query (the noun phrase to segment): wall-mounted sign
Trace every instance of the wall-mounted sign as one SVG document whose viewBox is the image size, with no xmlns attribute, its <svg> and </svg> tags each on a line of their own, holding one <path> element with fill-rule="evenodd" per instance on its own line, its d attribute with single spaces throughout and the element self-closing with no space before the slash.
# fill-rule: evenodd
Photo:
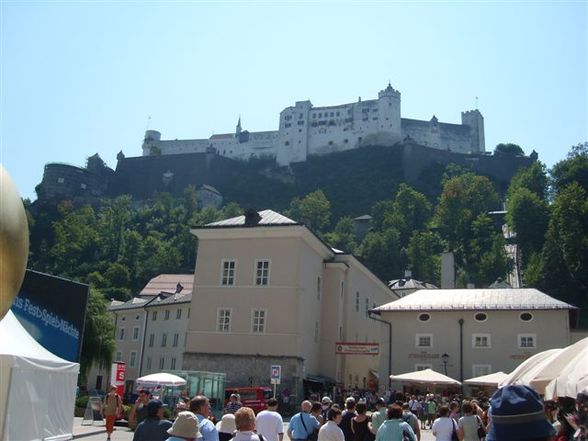
<svg viewBox="0 0 588 441">
<path fill-rule="evenodd" d="M 344 342 L 336 342 L 336 354 L 364 355 L 379 355 L 379 343 L 366 343 Z"/>
</svg>

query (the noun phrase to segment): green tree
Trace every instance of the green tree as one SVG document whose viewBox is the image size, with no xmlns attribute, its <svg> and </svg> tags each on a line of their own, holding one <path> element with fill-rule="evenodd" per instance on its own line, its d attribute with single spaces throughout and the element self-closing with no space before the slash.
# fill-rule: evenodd
<svg viewBox="0 0 588 441">
<path fill-rule="evenodd" d="M 554 166 L 551 170 L 552 181 L 555 193 L 561 192 L 564 188 L 573 182 L 577 182 L 583 189 L 588 190 L 588 141 L 572 147 L 569 152 L 566 159 L 558 162 Z"/>
<path fill-rule="evenodd" d="M 321 189 L 308 194 L 303 199 L 295 198 L 291 201 L 289 209 L 286 211 L 286 215 L 294 220 L 305 223 L 311 229 L 318 233 L 322 232 L 324 227 L 328 225 L 331 214 L 330 210 L 331 204 Z"/>
<path fill-rule="evenodd" d="M 333 247 L 344 251 L 351 254 L 355 253 L 357 246 L 355 238 L 353 219 L 347 216 L 342 218 L 338 221 L 334 231 L 326 234 L 325 239 L 328 244 Z"/>
<path fill-rule="evenodd" d="M 507 208 L 506 221 L 508 225 L 516 234 L 516 240 L 522 251 L 522 255 L 523 267 L 528 259 L 524 256 L 531 256 L 532 254 L 540 252 L 543 246 L 549 220 L 549 208 L 546 202 L 535 193 L 524 187 L 509 190 L 509 198 L 507 202 Z"/>
<path fill-rule="evenodd" d="M 538 161 L 535 161 L 529 166 L 521 170 L 514 175 L 509 185 L 508 196 L 510 196 L 511 191 L 515 191 L 520 188 L 524 188 L 535 194 L 540 200 L 545 201 L 547 200 L 548 184 L 549 184 L 545 165 Z"/>
<path fill-rule="evenodd" d="M 86 384 L 86 380 L 89 370 L 94 363 L 101 363 L 106 366 L 110 365 L 115 348 L 114 333 L 114 324 L 107 310 L 107 303 L 103 296 L 95 290 L 91 289 L 89 295 L 85 321 L 81 355 L 80 360 L 80 371 L 79 384 Z"/>
<path fill-rule="evenodd" d="M 440 263 L 441 259 L 440 255 L 443 250 L 442 240 L 437 233 L 429 231 L 415 231 L 411 237 L 406 252 L 408 264 L 408 268 L 411 269 L 413 278 L 438 285 L 440 284 Z"/>
<path fill-rule="evenodd" d="M 424 229 L 431 216 L 431 206 L 425 196 L 405 184 L 401 184 L 392 205 L 392 209 L 385 213 L 383 228 L 394 228 L 400 232 L 401 243 L 406 247 L 413 231 Z"/>
<path fill-rule="evenodd" d="M 524 151 L 523 150 L 519 145 L 511 143 L 501 143 L 496 145 L 494 152 L 494 154 L 498 154 L 498 155 L 502 154 L 509 155 L 519 155 L 523 156 L 524 155 Z"/>
<path fill-rule="evenodd" d="M 382 232 L 371 232 L 367 234 L 359 249 L 359 255 L 366 263 L 371 270 L 379 277 L 384 280 L 389 280 L 395 278 L 398 274 L 402 274 L 405 267 L 405 261 L 402 254 L 400 243 L 400 236 L 399 232 L 393 229 L 389 229 Z"/>
</svg>

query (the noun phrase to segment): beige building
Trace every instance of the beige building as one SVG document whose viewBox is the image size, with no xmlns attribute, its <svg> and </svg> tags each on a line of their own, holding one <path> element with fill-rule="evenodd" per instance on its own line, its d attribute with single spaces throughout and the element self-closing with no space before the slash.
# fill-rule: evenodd
<svg viewBox="0 0 588 441">
<path fill-rule="evenodd" d="M 500 371 L 510 372 L 523 360 L 539 352 L 552 348 L 564 347 L 570 344 L 570 311 L 576 308 L 534 289 L 454 289 L 420 290 L 398 300 L 378 307 L 374 311 L 392 325 L 392 374 L 399 374 L 429 368 L 461 380 Z"/>
<path fill-rule="evenodd" d="M 368 310 L 399 298 L 353 256 L 331 248 L 305 226 L 270 210 L 265 210 L 191 229 L 198 239 L 198 254 L 186 350 L 183 369 L 226 372 L 228 386 L 270 385 L 270 365 L 282 365 L 282 383 L 279 390 L 286 388 L 300 395 L 303 385 L 331 380 L 349 386 L 366 387 L 371 374 L 388 369 L 388 327 L 368 317 Z M 363 355 L 336 353 L 369 351 L 379 347 L 379 354 Z M 348 346 L 336 343 L 354 343 Z"/>
<path fill-rule="evenodd" d="M 150 280 L 137 296 L 126 302 L 112 300 L 108 308 L 115 326 L 115 350 L 112 360 L 126 363 L 125 382 L 125 392 L 134 392 L 136 379 L 144 375 L 165 370 L 181 369 L 183 353 L 186 342 L 186 332 L 190 311 L 190 303 L 194 278 L 192 274 L 161 274 Z M 110 381 L 110 366 L 100 365 L 93 365 L 88 375 L 87 390 L 99 390 L 106 391 Z"/>
</svg>

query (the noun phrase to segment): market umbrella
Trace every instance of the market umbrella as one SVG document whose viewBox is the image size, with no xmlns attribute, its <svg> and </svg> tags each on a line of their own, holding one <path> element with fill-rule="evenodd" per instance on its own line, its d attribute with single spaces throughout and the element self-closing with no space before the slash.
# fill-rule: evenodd
<svg viewBox="0 0 588 441">
<path fill-rule="evenodd" d="M 152 374 L 138 378 L 136 381 L 138 385 L 147 386 L 155 386 L 159 385 L 164 386 L 181 386 L 186 384 L 188 382 L 186 380 L 178 376 L 172 374 L 166 373 L 156 373 Z"/>
<path fill-rule="evenodd" d="M 581 392 L 588 393 L 588 337 L 565 349 L 575 353 L 571 360 L 558 373 L 556 377 L 549 382 L 545 388 L 545 399 L 556 399 L 563 396 L 575 398 L 577 394 Z"/>
<path fill-rule="evenodd" d="M 460 382 L 450 377 L 446 376 L 431 369 L 422 370 L 396 375 L 390 375 L 390 380 L 406 383 L 428 384 L 445 385 L 461 385 Z"/>
<path fill-rule="evenodd" d="M 464 384 L 480 386 L 489 386 L 497 388 L 499 383 L 500 383 L 507 377 L 506 373 L 500 371 L 500 372 L 493 373 L 488 375 L 481 376 L 469 379 L 464 381 Z"/>
<path fill-rule="evenodd" d="M 559 348 L 557 349 L 552 349 L 541 352 L 534 355 L 524 361 L 510 373 L 507 376 L 503 381 L 499 383 L 499 387 L 512 384 L 530 384 L 530 380 L 534 374 L 545 361 L 559 353 L 563 349 Z"/>
</svg>

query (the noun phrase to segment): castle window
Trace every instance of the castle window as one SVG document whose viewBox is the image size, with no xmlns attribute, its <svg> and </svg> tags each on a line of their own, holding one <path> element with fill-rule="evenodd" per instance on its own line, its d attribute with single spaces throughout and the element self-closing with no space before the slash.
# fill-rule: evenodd
<svg viewBox="0 0 588 441">
<path fill-rule="evenodd" d="M 291 124 L 290 123 L 286 123 L 285 126 L 285 128 L 287 128 L 291 127 Z"/>
<path fill-rule="evenodd" d="M 363 119 L 362 117 L 362 121 L 367 121 L 370 119 L 368 117 L 364 117 Z"/>
<path fill-rule="evenodd" d="M 329 141 L 329 145 L 333 145 L 333 141 Z"/>
<path fill-rule="evenodd" d="M 378 117 L 373 117 L 372 120 L 377 121 L 378 119 Z"/>
<path fill-rule="evenodd" d="M 299 115 L 299 119 L 303 119 L 303 115 L 301 112 Z"/>
<path fill-rule="evenodd" d="M 344 139 L 344 143 L 348 143 L 348 139 Z"/>
<path fill-rule="evenodd" d="M 340 112 L 338 110 L 336 113 L 336 116 L 340 116 Z"/>
<path fill-rule="evenodd" d="M 284 145 L 285 144 L 287 146 L 290 144 L 289 141 L 285 141 Z"/>
<path fill-rule="evenodd" d="M 303 132 L 302 131 L 302 129 L 299 129 L 299 133 Z"/>
<path fill-rule="evenodd" d="M 320 118 L 322 118 L 322 113 L 319 113 L 318 116 Z"/>
<path fill-rule="evenodd" d="M 57 180 L 57 183 L 64 183 L 64 179 L 63 177 L 59 177 Z"/>
<path fill-rule="evenodd" d="M 316 117 L 316 114 L 313 114 L 313 119 L 317 118 Z"/>
<path fill-rule="evenodd" d="M 330 112 L 330 116 L 333 117 L 334 117 L 334 112 Z"/>
<path fill-rule="evenodd" d="M 304 125 L 304 121 L 298 121 L 298 125 L 301 126 L 299 125 Z"/>
<path fill-rule="evenodd" d="M 87 187 L 85 183 L 81 183 L 80 185 L 81 189 L 86 189 Z"/>
</svg>

